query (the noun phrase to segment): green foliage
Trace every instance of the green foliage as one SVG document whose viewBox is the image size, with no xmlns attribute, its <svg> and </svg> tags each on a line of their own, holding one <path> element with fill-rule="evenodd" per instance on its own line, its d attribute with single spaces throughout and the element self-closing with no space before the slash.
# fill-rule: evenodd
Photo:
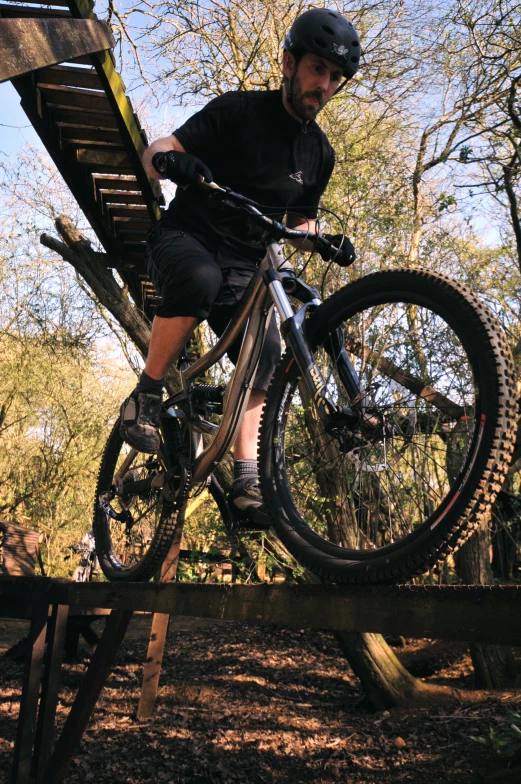
<svg viewBox="0 0 521 784">
<path fill-rule="evenodd" d="M 489 752 L 494 756 L 510 760 L 521 760 L 521 714 L 516 712 L 512 712 L 510 723 L 502 725 L 499 729 L 490 728 L 488 734 L 484 736 L 470 736 L 471 739 L 486 747 Z"/>
<path fill-rule="evenodd" d="M 457 201 L 455 197 L 451 194 L 441 193 L 438 198 L 437 202 L 437 206 L 438 212 L 442 212 L 449 209 L 451 207 L 457 205 Z"/>
</svg>

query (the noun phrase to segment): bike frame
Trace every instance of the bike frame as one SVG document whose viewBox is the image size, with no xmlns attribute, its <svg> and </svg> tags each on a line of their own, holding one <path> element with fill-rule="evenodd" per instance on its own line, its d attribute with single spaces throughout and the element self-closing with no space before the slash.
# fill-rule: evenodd
<svg viewBox="0 0 521 784">
<path fill-rule="evenodd" d="M 359 421 L 359 413 L 351 409 L 344 409 L 340 412 L 328 396 L 325 382 L 302 331 L 305 316 L 308 310 L 322 304 L 317 291 L 295 277 L 292 268 L 284 258 L 279 242 L 272 242 L 267 247 L 267 254 L 249 284 L 236 314 L 221 337 L 211 349 L 182 372 L 183 390 L 167 400 L 165 406 L 170 413 L 178 416 L 177 409 L 181 401 L 189 399 L 191 382 L 215 364 L 228 350 L 243 328 L 247 325 L 234 374 L 225 394 L 222 420 L 219 426 L 203 423 L 192 422 L 193 427 L 200 432 L 216 432 L 213 441 L 195 456 L 192 465 L 192 482 L 196 484 L 205 482 L 233 444 L 243 420 L 273 307 L 277 310 L 281 323 L 281 333 L 292 350 L 310 397 L 328 428 L 332 425 L 333 417 L 339 415 Z M 336 361 L 342 365 L 341 374 L 352 398 L 360 392 L 357 376 L 345 350 L 338 340 L 331 338 L 328 353 L 334 352 Z M 285 276 L 304 304 L 295 312 L 284 287 Z"/>
</svg>

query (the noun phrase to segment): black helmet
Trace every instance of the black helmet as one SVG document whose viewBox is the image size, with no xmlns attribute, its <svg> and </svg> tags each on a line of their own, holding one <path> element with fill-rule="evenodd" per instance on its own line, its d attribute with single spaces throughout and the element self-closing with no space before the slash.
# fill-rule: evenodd
<svg viewBox="0 0 521 784">
<path fill-rule="evenodd" d="M 360 53 L 360 44 L 358 35 L 353 25 L 338 13 L 328 9 L 310 9 L 302 14 L 296 19 L 287 35 L 283 48 L 292 53 L 301 51 L 314 53 L 334 62 L 342 67 L 344 77 L 348 79 L 354 76 L 359 67 Z"/>
</svg>

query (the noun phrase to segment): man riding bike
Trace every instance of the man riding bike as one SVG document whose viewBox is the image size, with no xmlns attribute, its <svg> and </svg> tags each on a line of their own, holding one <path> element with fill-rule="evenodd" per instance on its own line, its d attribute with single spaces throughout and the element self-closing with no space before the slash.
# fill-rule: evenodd
<svg viewBox="0 0 521 784">
<path fill-rule="evenodd" d="M 179 187 L 163 219 L 151 229 L 147 243 L 147 270 L 162 299 L 154 318 L 148 356 L 138 384 L 121 407 L 121 435 L 128 444 L 141 452 L 154 453 L 159 447 L 158 417 L 165 375 L 200 322 L 206 319 L 218 337 L 223 333 L 265 252 L 260 236 L 253 231 L 246 237 L 243 222 L 230 219 L 215 202 L 194 187 L 203 179 L 218 182 L 270 208 L 270 216 L 315 235 L 318 204 L 334 168 L 334 150 L 315 121 L 319 112 L 359 69 L 360 43 L 353 25 L 331 9 L 310 9 L 297 18 L 285 39 L 283 57 L 283 82 L 280 91 L 229 92 L 211 101 L 170 136 L 156 140 L 144 153 L 143 165 L 152 178 L 173 180 Z M 229 499 L 237 518 L 262 526 L 268 522 L 258 485 L 257 468 L 257 443 L 260 418 L 271 376 L 280 356 L 280 338 L 272 315 L 244 420 L 234 446 L 234 479 Z M 345 267 L 356 259 L 352 244 L 345 236 L 329 237 L 340 250 L 334 260 Z M 228 353 L 233 363 L 237 358 L 242 339 L 240 335 Z M 310 238 L 298 246 L 301 250 L 314 251 L 314 243 Z"/>
</svg>

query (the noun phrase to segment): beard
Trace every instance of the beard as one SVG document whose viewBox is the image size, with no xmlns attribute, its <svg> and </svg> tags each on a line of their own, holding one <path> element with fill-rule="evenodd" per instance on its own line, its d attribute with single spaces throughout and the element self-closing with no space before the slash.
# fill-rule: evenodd
<svg viewBox="0 0 521 784">
<path fill-rule="evenodd" d="M 293 110 L 301 120 L 306 121 L 314 120 L 325 104 L 324 97 L 320 91 L 303 91 L 297 70 L 297 72 L 293 78 L 290 90 L 292 95 L 291 106 Z M 287 89 L 290 86 L 288 81 Z"/>
</svg>

